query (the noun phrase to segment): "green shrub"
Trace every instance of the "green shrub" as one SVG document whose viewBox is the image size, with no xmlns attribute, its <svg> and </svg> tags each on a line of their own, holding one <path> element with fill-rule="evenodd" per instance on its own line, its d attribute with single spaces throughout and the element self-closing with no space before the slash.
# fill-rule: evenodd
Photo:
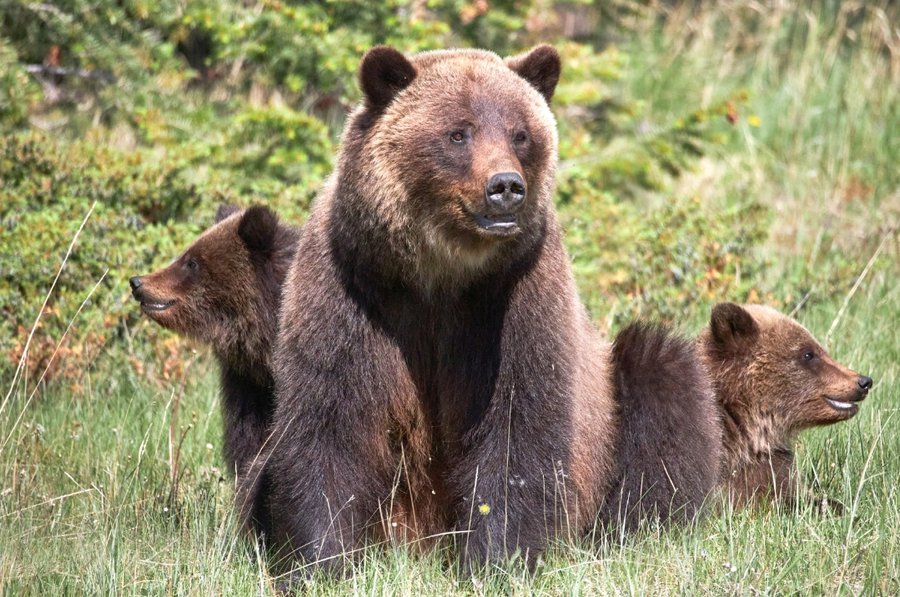
<svg viewBox="0 0 900 597">
<path fill-rule="evenodd" d="M 571 198 L 560 210 L 580 289 L 593 315 L 611 330 L 634 318 L 643 317 L 673 323 L 683 323 L 722 300 L 746 300 L 759 297 L 756 281 L 765 263 L 757 250 L 769 231 L 766 210 L 757 203 L 747 200 L 734 209 L 711 214 L 695 197 L 669 197 L 661 207 L 649 208 L 633 201 L 617 201 L 611 193 L 596 188 L 590 179 L 572 176 L 561 181 L 561 192 Z"/>
<path fill-rule="evenodd" d="M 0 127 L 7 128 L 14 128 L 20 126 L 26 121 L 31 104 L 37 100 L 38 92 L 38 87 L 19 62 L 14 48 L 0 35 Z"/>
<path fill-rule="evenodd" d="M 209 210 L 207 205 L 227 199 L 227 194 L 211 192 L 202 196 L 194 186 L 184 181 L 178 164 L 151 163 L 139 154 L 122 154 L 79 143 L 62 145 L 43 135 L 28 134 L 0 139 L 0 172 L 4 181 L 0 192 L 0 224 L 4 247 L 0 254 L 0 351 L 11 364 L 19 361 L 28 334 L 69 245 L 92 204 L 97 203 L 48 302 L 29 352 L 31 371 L 38 375 L 48 364 L 62 334 L 95 284 L 101 282 L 75 324 L 50 373 L 77 376 L 111 338 L 121 338 L 124 323 L 134 323 L 136 311 L 128 301 L 127 278 L 174 256 L 184 242 L 193 237 L 200 228 L 187 222 L 186 214 Z"/>
<path fill-rule="evenodd" d="M 32 372 L 40 370 L 93 285 L 102 281 L 70 332 L 56 376 L 79 375 L 108 342 L 125 342 L 134 366 L 159 371 L 174 363 L 172 338 L 138 319 L 127 289 L 127 277 L 151 270 L 174 257 L 209 222 L 218 203 L 268 203 L 289 222 L 302 222 L 317 189 L 331 169 L 344 114 L 359 97 L 355 79 L 360 57 L 370 45 L 388 42 L 408 51 L 463 45 L 487 46 L 503 55 L 520 51 L 556 29 L 543 3 L 394 0 L 376 5 L 353 0 L 295 3 L 270 0 L 255 4 L 224 0 L 99 2 L 68 0 L 50 6 L 14 1 L 0 19 L 0 80 L 22 83 L 22 64 L 44 62 L 52 48 L 61 65 L 116 77 L 63 76 L 57 82 L 59 99 L 33 104 L 35 86 L 21 84 L 0 99 L 0 124 L 8 133 L 0 142 L 0 223 L 4 232 L 0 245 L 0 351 L 14 365 L 65 250 L 90 205 L 98 203 L 53 294 L 30 351 Z M 651 310 L 673 319 L 701 297 L 748 289 L 734 272 L 753 269 L 750 249 L 760 236 L 754 230 L 730 239 L 728 215 L 707 223 L 699 206 L 669 197 L 668 183 L 691 169 L 699 156 L 715 150 L 730 128 L 723 113 L 742 97 L 722 98 L 706 107 L 685 105 L 680 113 L 659 117 L 628 93 L 629 54 L 613 47 L 603 51 L 573 42 L 560 42 L 565 69 L 554 103 L 560 129 L 560 205 L 585 294 L 598 317 L 611 320 Z M 13 132 L 35 114 L 54 125 L 52 133 Z M 133 346 L 129 331 L 136 325 L 161 339 Z M 645 215 L 647 193 L 661 194 L 671 204 Z M 677 270 L 665 263 L 670 254 L 678 255 Z M 703 281 L 707 271 L 718 272 L 719 278 Z M 672 231 L 658 237 L 651 225 Z M 601 233 L 614 221 L 615 234 Z"/>
</svg>

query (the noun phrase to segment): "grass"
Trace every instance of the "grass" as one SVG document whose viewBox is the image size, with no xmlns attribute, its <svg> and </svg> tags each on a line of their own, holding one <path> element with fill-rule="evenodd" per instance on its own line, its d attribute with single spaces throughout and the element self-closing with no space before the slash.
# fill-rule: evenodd
<svg viewBox="0 0 900 597">
<path fill-rule="evenodd" d="M 596 549 L 570 544 L 554 546 L 536 575 L 526 576 L 513 566 L 475 584 L 447 570 L 443 553 L 420 557 L 401 549 L 368 549 L 353 576 L 344 580 L 316 579 L 305 588 L 309 594 L 574 594 L 794 593 L 897 594 L 900 590 L 900 499 L 895 481 L 900 475 L 898 420 L 900 358 L 900 244 L 897 234 L 900 206 L 898 67 L 887 62 L 885 43 L 897 44 L 897 33 L 881 29 L 887 8 L 874 10 L 854 41 L 844 39 L 840 23 L 850 17 L 836 4 L 832 14 L 817 15 L 782 7 L 754 27 L 721 33 L 739 8 L 728 2 L 723 8 L 673 17 L 673 28 L 694 31 L 692 36 L 667 33 L 655 44 L 625 46 L 635 61 L 629 71 L 631 90 L 662 117 L 745 87 L 750 92 L 746 115 L 758 117 L 759 127 L 743 117 L 735 140 L 652 201 L 664 201 L 668 194 L 696 194 L 709 210 L 724 210 L 751 197 L 765 204 L 773 214 L 771 236 L 760 257 L 769 264 L 758 284 L 762 297 L 790 310 L 801 303 L 797 316 L 820 340 L 833 328 L 828 348 L 837 360 L 876 379 L 876 387 L 857 416 L 847 423 L 802 434 L 798 452 L 799 467 L 805 479 L 848 507 L 843 516 L 821 516 L 811 509 L 734 511 L 715 503 L 701 522 L 686 529 L 647 529 Z M 222 469 L 217 376 L 210 355 L 202 353 L 169 382 L 143 377 L 124 364 L 132 355 L 121 345 L 100 356 L 75 388 L 49 381 L 33 389 L 3 373 L 0 390 L 13 392 L 0 415 L 0 589 L 10 594 L 272 594 L 275 582 L 252 544 L 238 536 L 231 513 L 232 488 Z M 686 315 L 684 329 L 694 333 L 708 314 L 698 311 Z M 141 343 L 143 327 L 137 328 L 130 342 Z"/>
<path fill-rule="evenodd" d="M 4 448 L 0 463 L 3 485 L 0 496 L 0 576 L 5 591 L 24 594 L 111 593 L 245 594 L 272 591 L 272 582 L 252 545 L 238 537 L 230 512 L 232 490 L 221 469 L 216 374 L 206 356 L 188 370 L 189 382 L 161 389 L 147 380 L 90 375 L 81 392 L 41 392 Z M 698 526 L 668 531 L 648 529 L 633 537 L 623 537 L 597 551 L 576 545 L 558 546 L 535 577 L 526 577 L 514 569 L 500 572 L 479 588 L 447 571 L 441 556 L 417 557 L 400 550 L 369 550 L 355 576 L 342 582 L 320 579 L 308 588 L 310 593 L 429 594 L 496 592 L 564 594 L 736 592 L 895 593 L 900 587 L 900 499 L 894 481 L 900 473 L 900 435 L 896 434 L 900 351 L 900 332 L 887 314 L 900 303 L 900 292 L 888 268 L 881 267 L 860 290 L 841 323 L 831 352 L 841 361 L 876 377 L 876 388 L 857 417 L 847 423 L 802 435 L 798 463 L 805 477 L 848 507 L 845 516 L 821 516 L 811 509 L 732 512 L 718 504 Z M 169 431 L 173 406 L 180 395 L 180 445 L 179 494 L 173 497 Z M 835 305 L 819 305 L 804 312 L 802 319 L 820 338 L 832 323 Z M 13 412 L 5 415 L 3 431 L 8 434 Z"/>
</svg>

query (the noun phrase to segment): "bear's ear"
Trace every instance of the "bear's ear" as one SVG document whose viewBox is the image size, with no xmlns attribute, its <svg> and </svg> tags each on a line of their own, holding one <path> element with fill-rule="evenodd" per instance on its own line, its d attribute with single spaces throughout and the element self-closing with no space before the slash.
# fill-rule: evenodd
<svg viewBox="0 0 900 597">
<path fill-rule="evenodd" d="M 238 234 L 251 252 L 266 253 L 270 252 L 274 245 L 278 222 L 276 214 L 269 208 L 265 206 L 254 206 L 247 209 L 241 217 L 238 227 Z"/>
<path fill-rule="evenodd" d="M 385 108 L 393 99 L 395 95 L 412 83 L 416 75 L 415 69 L 406 57 L 396 49 L 386 46 L 376 46 L 368 51 L 363 58 L 359 76 L 361 88 L 370 106 L 378 110 Z"/>
<path fill-rule="evenodd" d="M 524 79 L 542 94 L 549 105 L 552 98 L 561 73 L 561 61 L 558 53 L 554 47 L 544 44 L 536 47 L 528 52 L 514 56 L 505 59 L 506 65 Z"/>
<path fill-rule="evenodd" d="M 215 223 L 217 224 L 240 210 L 238 206 L 231 204 L 221 204 L 218 208 L 215 217 Z"/>
<path fill-rule="evenodd" d="M 719 346 L 733 352 L 737 351 L 743 344 L 756 338 L 759 332 L 758 326 L 750 313 L 739 305 L 732 303 L 719 303 L 713 309 L 710 322 L 711 335 Z"/>
</svg>

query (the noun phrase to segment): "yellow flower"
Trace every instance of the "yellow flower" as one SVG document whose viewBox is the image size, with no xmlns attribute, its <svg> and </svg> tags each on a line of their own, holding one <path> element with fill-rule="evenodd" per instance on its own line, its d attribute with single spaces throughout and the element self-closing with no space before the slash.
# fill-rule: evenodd
<svg viewBox="0 0 900 597">
<path fill-rule="evenodd" d="M 490 507 L 488 504 L 484 503 L 479 506 L 479 511 L 481 515 L 488 515 L 490 512 Z"/>
<path fill-rule="evenodd" d="M 761 120 L 759 116 L 755 114 L 748 116 L 746 120 L 748 124 L 752 127 L 756 127 L 758 128 L 761 124 Z"/>
</svg>

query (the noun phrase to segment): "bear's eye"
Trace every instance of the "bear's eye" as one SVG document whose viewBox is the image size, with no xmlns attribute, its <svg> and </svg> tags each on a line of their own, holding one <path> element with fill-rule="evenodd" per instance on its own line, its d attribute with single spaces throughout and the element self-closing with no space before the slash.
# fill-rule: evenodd
<svg viewBox="0 0 900 597">
<path fill-rule="evenodd" d="M 803 352 L 802 359 L 804 362 L 808 362 L 812 361 L 815 357 L 815 356 L 814 352 L 808 350 Z"/>
<path fill-rule="evenodd" d="M 189 258 L 187 262 L 186 261 L 186 266 L 190 271 L 195 272 L 199 270 L 199 263 L 193 258 Z"/>
<path fill-rule="evenodd" d="M 449 137 L 451 141 L 455 144 L 461 144 L 465 141 L 466 135 L 463 130 L 455 130 L 450 133 Z"/>
<path fill-rule="evenodd" d="M 527 132 L 522 129 L 514 134 L 513 139 L 514 143 L 520 145 L 525 143 L 529 140 L 529 136 Z"/>
</svg>

